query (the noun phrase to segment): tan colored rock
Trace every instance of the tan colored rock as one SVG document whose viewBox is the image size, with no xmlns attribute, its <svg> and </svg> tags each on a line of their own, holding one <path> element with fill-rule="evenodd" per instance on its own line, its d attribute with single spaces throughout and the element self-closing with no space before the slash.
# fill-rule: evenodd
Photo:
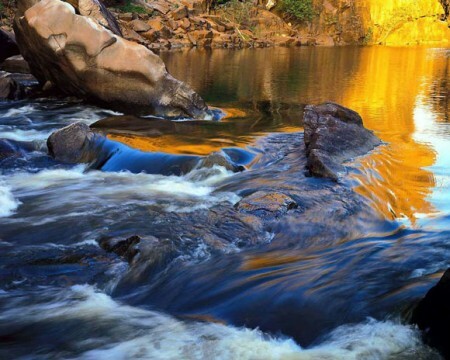
<svg viewBox="0 0 450 360">
<path fill-rule="evenodd" d="M 186 7 L 184 6 L 179 6 L 178 8 L 174 9 L 171 13 L 171 15 L 172 19 L 176 21 L 187 17 L 188 16 L 188 12 Z"/>
<path fill-rule="evenodd" d="M 160 35 L 159 31 L 153 29 L 141 34 L 141 36 L 150 42 L 155 42 L 160 36 Z"/>
<path fill-rule="evenodd" d="M 15 31 L 19 47 L 24 57 L 28 61 L 35 76 L 43 82 L 50 81 L 63 93 L 82 97 L 89 100 L 98 101 L 114 108 L 118 107 L 130 112 L 141 112 L 173 116 L 187 116 L 202 118 L 208 116 L 206 103 L 188 86 L 172 77 L 167 71 L 163 62 L 159 57 L 143 46 L 126 40 L 115 35 L 87 17 L 77 15 L 72 6 L 59 0 L 43 0 L 26 11 L 24 16 L 15 20 Z"/>
<path fill-rule="evenodd" d="M 191 26 L 191 24 L 189 20 L 190 19 L 185 18 L 180 21 L 179 20 L 180 27 L 184 29 L 184 30 L 188 30 Z"/>
<path fill-rule="evenodd" d="M 137 19 L 135 19 L 129 23 L 129 25 L 134 31 L 139 33 L 141 32 L 145 32 L 149 30 L 150 30 L 151 27 L 145 22 L 141 20 Z"/>
</svg>

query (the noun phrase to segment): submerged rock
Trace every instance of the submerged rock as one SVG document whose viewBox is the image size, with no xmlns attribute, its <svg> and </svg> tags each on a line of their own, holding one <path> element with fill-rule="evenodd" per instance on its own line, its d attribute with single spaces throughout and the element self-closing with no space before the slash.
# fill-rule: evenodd
<svg viewBox="0 0 450 360">
<path fill-rule="evenodd" d="M 431 346 L 439 350 L 446 359 L 450 359 L 450 345 L 449 341 L 450 337 L 450 269 L 448 269 L 441 278 L 437 285 L 430 289 L 424 298 L 420 302 L 413 312 L 412 323 L 417 324 L 419 328 L 423 331 L 425 341 Z"/>
<path fill-rule="evenodd" d="M 265 215 L 283 215 L 289 210 L 297 208 L 298 206 L 294 199 L 289 196 L 279 192 L 270 192 L 258 191 L 242 199 L 235 207 L 240 211 L 254 214 Z"/>
<path fill-rule="evenodd" d="M 30 65 L 31 70 L 41 83 L 51 82 L 63 93 L 106 104 L 113 108 L 120 108 L 128 112 L 156 113 L 168 116 L 187 116 L 197 118 L 204 118 L 208 116 L 208 109 L 203 99 L 185 84 L 172 77 L 167 71 L 163 62 L 159 57 L 143 46 L 126 40 L 113 34 L 91 18 L 75 14 L 73 6 L 58 0 L 43 0 L 28 9 L 22 17 L 16 18 L 14 26 L 18 44 L 23 55 Z"/>
<path fill-rule="evenodd" d="M 335 103 L 326 103 L 316 106 L 310 105 L 305 108 L 304 119 L 304 126 L 305 130 L 304 141 L 306 146 L 307 164 L 307 168 L 312 176 L 328 178 L 337 181 L 340 173 L 345 173 L 345 167 L 341 164 L 344 162 L 365 154 L 377 146 L 381 144 L 381 140 L 376 137 L 371 131 L 364 128 L 362 120 L 358 113 Z"/>
</svg>

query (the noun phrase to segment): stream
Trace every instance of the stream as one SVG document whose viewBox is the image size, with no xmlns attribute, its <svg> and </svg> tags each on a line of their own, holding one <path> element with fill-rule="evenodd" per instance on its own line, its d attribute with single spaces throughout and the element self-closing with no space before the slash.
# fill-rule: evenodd
<svg viewBox="0 0 450 360">
<path fill-rule="evenodd" d="M 437 353 L 422 343 L 419 331 L 406 323 L 412 308 L 439 279 L 450 263 L 450 50 L 436 48 L 338 47 L 334 48 L 289 48 L 164 52 L 160 54 L 173 76 L 190 84 L 212 106 L 222 109 L 227 115 L 220 121 L 173 120 L 169 125 L 163 119 L 123 117 L 119 113 L 73 101 L 42 99 L 0 103 L 0 138 L 33 143 L 33 150 L 21 156 L 0 160 L 0 358 L 14 359 L 440 359 Z M 105 125 L 97 129 L 110 139 L 137 150 L 202 156 L 222 149 L 248 169 L 236 174 L 219 167 L 180 176 L 95 170 L 88 171 L 85 165 L 60 164 L 47 155 L 46 139 L 52 132 L 77 121 L 92 125 L 101 119 Z M 330 180 L 304 177 L 303 140 L 302 114 L 305 105 L 333 101 L 359 112 L 366 126 L 385 143 L 367 155 L 346 164 L 348 173 L 337 185 Z M 253 191 L 290 191 L 300 206 L 279 219 L 266 219 L 264 230 L 257 218 L 234 217 L 232 208 Z M 102 249 L 98 243 L 105 238 L 125 239 L 136 234 L 158 244 L 148 257 L 134 266 L 115 254 Z"/>
</svg>

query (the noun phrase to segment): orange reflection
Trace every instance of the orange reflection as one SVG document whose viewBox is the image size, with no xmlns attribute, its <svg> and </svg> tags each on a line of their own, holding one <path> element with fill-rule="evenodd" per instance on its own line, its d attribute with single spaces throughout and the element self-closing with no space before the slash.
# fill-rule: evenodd
<svg viewBox="0 0 450 360">
<path fill-rule="evenodd" d="M 345 103 L 359 112 L 362 116 L 367 127 L 374 130 L 385 141 L 389 144 L 387 148 L 382 148 L 362 160 L 363 175 L 357 175 L 361 185 L 356 187 L 356 191 L 373 200 L 376 207 L 388 218 L 407 217 L 413 225 L 421 214 L 429 214 L 435 211 L 427 199 L 435 185 L 435 179 L 432 173 L 425 168 L 433 165 L 436 159 L 436 154 L 431 144 L 418 142 L 415 138 L 414 112 L 418 96 L 429 96 L 422 87 L 424 78 L 433 78 L 440 64 L 427 58 L 427 49 L 406 50 L 381 48 L 377 52 L 361 57 L 359 74 L 365 81 L 347 89 Z M 408 76 L 398 76 L 397 71 L 412 75 Z"/>
</svg>

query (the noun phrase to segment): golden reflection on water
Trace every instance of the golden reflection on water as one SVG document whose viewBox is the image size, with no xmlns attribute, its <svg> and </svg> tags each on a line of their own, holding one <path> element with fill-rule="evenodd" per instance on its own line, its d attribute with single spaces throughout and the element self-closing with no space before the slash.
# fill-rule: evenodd
<svg viewBox="0 0 450 360">
<path fill-rule="evenodd" d="M 375 207 L 388 218 L 406 218 L 413 224 L 424 214 L 432 214 L 435 210 L 430 198 L 436 185 L 434 173 L 430 167 L 435 164 L 438 156 L 433 139 L 437 124 L 449 122 L 449 51 L 425 48 L 347 47 L 335 48 L 266 49 L 233 51 L 194 51 L 175 53 L 163 53 L 162 56 L 173 75 L 191 84 L 211 105 L 228 109 L 229 117 L 215 125 L 200 123 L 190 127 L 188 132 L 180 131 L 155 137 L 141 137 L 137 135 L 116 134 L 109 137 L 145 151 L 164 151 L 173 153 L 206 154 L 224 147 L 238 146 L 244 147 L 253 143 L 255 138 L 266 133 L 300 131 L 303 105 L 329 100 L 338 102 L 359 112 L 362 116 L 366 126 L 374 131 L 387 144 L 361 160 L 360 173 L 353 175 L 354 179 L 359 182 L 356 191 L 371 199 Z M 418 122 L 427 122 L 428 136 L 420 136 L 417 129 Z M 446 142 L 449 138 L 449 127 L 440 129 Z M 432 113 L 432 117 L 421 116 L 425 110 Z"/>
</svg>

